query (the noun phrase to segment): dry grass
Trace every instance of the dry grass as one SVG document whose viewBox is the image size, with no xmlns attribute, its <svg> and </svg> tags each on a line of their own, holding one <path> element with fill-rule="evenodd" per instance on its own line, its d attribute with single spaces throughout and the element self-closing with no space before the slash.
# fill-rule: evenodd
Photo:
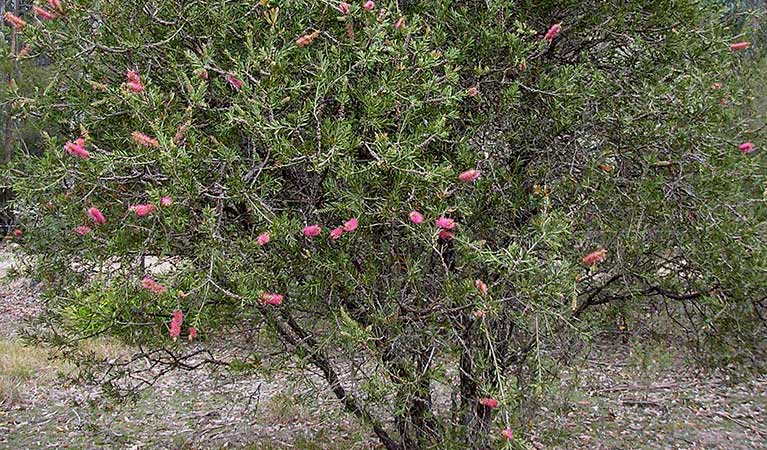
<svg viewBox="0 0 767 450">
<path fill-rule="evenodd" d="M 49 379 L 61 366 L 49 360 L 49 355 L 47 351 L 26 347 L 16 340 L 0 340 L 0 403 L 4 406 L 12 406 L 24 400 L 24 385 L 32 380 Z"/>
<path fill-rule="evenodd" d="M 25 399 L 25 386 L 33 384 L 45 384 L 54 381 L 57 377 L 75 375 L 76 367 L 70 363 L 55 358 L 51 350 L 41 347 L 29 347 L 17 340 L 0 340 L 0 406 L 9 407 L 22 403 Z M 85 340 L 81 345 L 80 350 L 99 359 L 113 359 L 124 356 L 128 353 L 128 349 L 117 341 L 108 339 Z"/>
</svg>

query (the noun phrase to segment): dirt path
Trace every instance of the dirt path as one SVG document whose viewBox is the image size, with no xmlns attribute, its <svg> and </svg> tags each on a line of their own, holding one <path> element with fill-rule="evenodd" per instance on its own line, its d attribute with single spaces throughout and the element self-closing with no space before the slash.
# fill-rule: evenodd
<svg viewBox="0 0 767 450">
<path fill-rule="evenodd" d="M 376 444 L 339 410 L 337 403 L 329 397 L 311 398 L 296 393 L 308 390 L 278 377 L 267 379 L 257 376 L 234 377 L 224 372 L 174 372 L 163 378 L 134 404 L 116 404 L 105 398 L 97 387 L 75 382 L 65 375 L 75 370 L 66 364 L 48 361 L 45 350 L 24 348 L 16 337 L 19 324 L 42 311 L 34 284 L 24 280 L 0 283 L 0 449 L 209 449 L 232 448 L 267 449 L 376 449 Z M 561 382 L 544 396 L 540 413 L 531 417 L 530 448 L 569 449 L 767 449 L 767 376 L 735 381 L 724 375 L 697 373 L 682 364 L 673 349 L 605 346 L 563 371 Z M 0 275 L 10 268 L 6 258 L 0 253 Z"/>
</svg>

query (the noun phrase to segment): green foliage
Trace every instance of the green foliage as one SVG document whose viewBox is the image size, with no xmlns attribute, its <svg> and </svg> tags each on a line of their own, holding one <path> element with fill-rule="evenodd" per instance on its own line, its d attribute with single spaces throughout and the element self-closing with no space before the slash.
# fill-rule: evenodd
<svg viewBox="0 0 767 450">
<path fill-rule="evenodd" d="M 34 95 L 16 92 L 18 111 L 48 126 L 43 155 L 18 162 L 13 181 L 25 225 L 24 250 L 35 257 L 35 273 L 50 284 L 50 316 L 65 336 L 111 333 L 130 342 L 185 353 L 185 344 L 169 342 L 167 324 L 175 308 L 205 336 L 236 329 L 247 335 L 266 327 L 270 332 L 263 358 L 297 357 L 298 366 L 317 369 L 346 409 L 371 427 L 387 448 L 483 448 L 501 439 L 500 429 L 516 425 L 509 416 L 527 395 L 530 376 L 540 381 L 547 370 L 546 346 L 564 333 L 589 331 L 580 317 L 593 306 L 616 301 L 644 302 L 649 298 L 692 303 L 713 330 L 728 320 L 753 319 L 752 302 L 765 297 L 765 168 L 763 152 L 742 155 L 736 146 L 747 139 L 764 146 L 761 136 L 746 129 L 739 114 L 750 93 L 740 79 L 750 66 L 728 49 L 731 37 L 715 11 L 695 1 L 627 2 L 426 1 L 380 2 L 371 13 L 355 2 L 346 17 L 327 1 L 246 1 L 190 2 L 169 0 L 108 2 L 70 1 L 63 16 L 43 24 L 32 20 L 23 33 L 36 53 L 51 58 L 54 82 Z M 147 255 L 171 260 L 173 269 L 155 276 L 168 291 L 157 294 L 141 288 Z M 83 237 L 74 233 L 91 205 L 101 209 L 108 221 Z M 91 158 L 81 161 L 61 147 L 84 133 Z M 456 220 L 453 240 L 440 239 L 433 222 L 442 214 Z M 140 218 L 129 207 L 147 203 L 158 205 L 162 196 L 172 196 L 173 204 Z M 357 216 L 361 227 L 332 241 L 326 231 Z M 452 411 L 432 395 L 437 383 L 454 386 Z M 587 269 L 582 256 L 605 247 L 608 261 Z M 127 69 L 138 72 L 145 91 L 136 94 L 125 87 Z M 231 361 L 239 371 L 260 363 L 251 350 Z M 158 139 L 158 147 L 137 145 L 130 136 L 137 131 Z M 479 397 L 499 398 L 501 414 L 477 405 Z M 301 235 L 302 226 L 322 224 L 324 232 L 312 240 Z M 459 183 L 458 174 L 472 168 L 482 173 L 474 183 Z M 559 20 L 564 32 L 550 43 L 541 36 Z M 285 295 L 281 306 L 263 305 L 264 292 Z M 338 382 L 339 372 L 355 372 L 362 382 Z M 427 217 L 420 226 L 407 219 L 413 209 Z M 475 287 L 476 278 L 490 286 L 486 295 Z M 267 245 L 257 243 L 262 232 L 271 234 Z"/>
</svg>

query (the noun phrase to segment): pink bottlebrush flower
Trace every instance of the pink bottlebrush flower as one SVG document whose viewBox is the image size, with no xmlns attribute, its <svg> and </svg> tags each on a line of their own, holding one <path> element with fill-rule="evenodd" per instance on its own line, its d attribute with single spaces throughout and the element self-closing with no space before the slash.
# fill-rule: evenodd
<svg viewBox="0 0 767 450">
<path fill-rule="evenodd" d="M 243 86 L 244 82 L 233 74 L 229 72 L 226 76 L 226 80 L 235 90 L 239 90 Z"/>
<path fill-rule="evenodd" d="M 559 23 L 551 26 L 549 30 L 545 33 L 544 39 L 550 43 L 560 34 L 562 29 L 561 27 L 561 23 Z"/>
<path fill-rule="evenodd" d="M 135 71 L 131 69 L 130 69 L 126 71 L 126 78 L 128 82 L 138 83 L 140 84 L 141 82 L 139 74 Z"/>
<path fill-rule="evenodd" d="M 346 25 L 346 30 L 348 38 L 353 41 L 355 38 L 355 34 L 353 24 L 350 22 L 349 21 Z"/>
<path fill-rule="evenodd" d="M 511 428 L 507 428 L 503 430 L 502 431 L 501 433 L 504 438 L 510 441 L 513 440 L 513 431 Z"/>
<path fill-rule="evenodd" d="M 53 20 L 57 18 L 56 14 L 43 8 L 37 6 L 33 6 L 33 10 L 37 16 L 41 18 L 43 20 Z"/>
<path fill-rule="evenodd" d="M 741 51 L 750 48 L 751 44 L 750 42 L 744 41 L 742 42 L 734 43 L 730 45 L 730 50 L 734 52 L 739 51 Z"/>
<path fill-rule="evenodd" d="M 499 404 L 498 400 L 488 397 L 483 398 L 479 399 L 479 403 L 484 406 L 491 409 L 498 408 Z"/>
<path fill-rule="evenodd" d="M 368 0 L 363 5 L 363 7 L 366 11 L 370 12 L 371 11 L 375 8 L 375 4 L 374 1 L 370 0 Z"/>
<path fill-rule="evenodd" d="M 160 146 L 159 142 L 155 139 L 143 133 L 137 131 L 133 131 L 131 135 L 133 141 L 142 146 L 150 148 L 157 148 Z"/>
<path fill-rule="evenodd" d="M 5 12 L 4 17 L 5 21 L 10 25 L 16 30 L 22 29 L 26 24 L 24 20 L 14 14 L 10 12 Z"/>
<path fill-rule="evenodd" d="M 134 82 L 129 82 L 127 83 L 126 84 L 127 88 L 132 92 L 137 93 L 143 92 L 144 88 L 142 84 Z"/>
<path fill-rule="evenodd" d="M 63 8 L 62 4 L 60 0 L 48 0 L 48 3 L 51 8 L 57 11 L 62 12 L 63 12 Z"/>
<path fill-rule="evenodd" d="M 130 207 L 129 210 L 134 212 L 138 217 L 144 217 L 156 211 L 158 209 L 154 205 L 150 204 L 141 204 L 135 205 Z"/>
<path fill-rule="evenodd" d="M 343 231 L 348 232 L 352 232 L 357 229 L 358 225 L 358 219 L 356 218 L 350 218 L 350 219 L 346 221 L 343 225 Z"/>
<path fill-rule="evenodd" d="M 443 216 L 441 216 L 436 220 L 435 225 L 439 228 L 440 228 L 444 230 L 452 230 L 455 226 L 454 220 Z"/>
<path fill-rule="evenodd" d="M 752 153 L 755 149 L 755 145 L 751 142 L 746 142 L 739 145 L 739 150 L 744 154 L 748 154 Z"/>
<path fill-rule="evenodd" d="M 316 224 L 314 225 L 307 226 L 303 228 L 303 235 L 307 237 L 315 237 L 321 234 L 321 230 L 322 230 L 321 226 L 320 226 Z"/>
<path fill-rule="evenodd" d="M 181 327 L 183 322 L 183 313 L 179 310 L 177 310 L 172 313 L 172 317 L 170 325 L 170 336 L 175 342 L 180 335 L 181 331 Z"/>
<path fill-rule="evenodd" d="M 488 288 L 486 284 L 480 279 L 476 279 L 475 282 L 475 286 L 479 292 L 483 295 L 487 295 L 488 293 Z"/>
<path fill-rule="evenodd" d="M 180 125 L 179 125 L 179 126 L 176 133 L 174 137 L 174 143 L 178 145 L 179 144 L 181 143 L 184 138 L 184 135 L 189 125 L 189 121 L 188 121 Z"/>
<path fill-rule="evenodd" d="M 132 70 L 127 70 L 126 75 L 127 82 L 126 84 L 129 90 L 136 93 L 141 93 L 144 89 L 140 77 L 136 71 Z"/>
<path fill-rule="evenodd" d="M 598 264 L 602 262 L 606 259 L 607 253 L 606 249 L 600 249 L 585 256 L 582 260 L 585 266 L 592 266 Z"/>
<path fill-rule="evenodd" d="M 188 330 L 188 339 L 190 342 L 194 340 L 198 336 L 198 332 L 196 328 L 192 326 L 190 326 Z"/>
<path fill-rule="evenodd" d="M 467 95 L 470 97 L 476 97 L 479 93 L 479 91 L 477 87 L 470 87 L 467 91 Z"/>
<path fill-rule="evenodd" d="M 318 37 L 320 33 L 319 30 L 317 30 L 310 34 L 306 34 L 296 39 L 296 44 L 300 47 L 305 47 L 311 44 Z"/>
<path fill-rule="evenodd" d="M 77 227 L 73 230 L 79 235 L 84 236 L 88 234 L 92 231 L 91 228 L 86 225 L 82 225 Z"/>
<path fill-rule="evenodd" d="M 98 225 L 104 224 L 106 223 L 106 219 L 102 213 L 99 209 L 95 207 L 92 207 L 87 210 L 87 213 L 89 217 L 95 224 L 100 224 Z"/>
<path fill-rule="evenodd" d="M 341 227 L 337 227 L 330 232 L 330 238 L 334 240 L 335 240 L 339 239 L 342 235 L 344 231 L 345 230 Z"/>
<path fill-rule="evenodd" d="M 71 155 L 77 157 L 84 159 L 89 159 L 89 152 L 85 148 L 85 142 L 83 138 L 79 138 L 74 141 L 68 141 L 64 146 L 64 150 Z"/>
<path fill-rule="evenodd" d="M 149 276 L 145 276 L 142 280 L 142 287 L 147 290 L 148 290 L 156 294 L 162 294 L 166 292 L 166 288 L 162 285 Z"/>
<path fill-rule="evenodd" d="M 338 10 L 344 15 L 348 15 L 350 12 L 350 4 L 349 4 L 345 2 L 341 2 L 338 7 Z"/>
<path fill-rule="evenodd" d="M 417 225 L 423 223 L 424 219 L 423 215 L 419 212 L 414 210 L 409 213 L 409 218 L 411 222 Z"/>
<path fill-rule="evenodd" d="M 197 69 L 193 72 L 195 75 L 201 79 L 207 80 L 209 79 L 209 75 L 206 69 L 202 68 L 201 69 Z"/>
<path fill-rule="evenodd" d="M 459 180 L 465 183 L 469 183 L 474 181 L 478 179 L 480 176 L 480 171 L 475 169 L 470 169 L 459 174 Z"/>
<path fill-rule="evenodd" d="M 284 296 L 279 294 L 273 293 L 264 293 L 261 295 L 261 299 L 264 304 L 277 306 L 281 304 L 283 300 Z"/>
<path fill-rule="evenodd" d="M 18 54 L 19 57 L 24 57 L 28 56 L 31 50 L 31 46 L 30 48 L 29 44 L 25 43 L 21 49 Z"/>
<path fill-rule="evenodd" d="M 473 316 L 477 319 L 482 319 L 486 317 L 486 312 L 482 310 L 478 310 L 473 312 Z"/>
<path fill-rule="evenodd" d="M 405 24 L 405 16 L 401 17 L 395 22 L 394 27 L 397 30 L 401 29 Z"/>
<path fill-rule="evenodd" d="M 14 229 L 12 233 L 15 238 L 20 238 L 23 236 L 23 232 L 21 229 L 17 228 L 15 229 Z"/>
<path fill-rule="evenodd" d="M 440 240 L 445 241 L 449 241 L 453 239 L 454 235 L 451 231 L 449 231 L 442 229 L 444 230 L 440 230 L 438 236 Z"/>
<path fill-rule="evenodd" d="M 722 89 L 723 85 L 724 84 L 720 82 L 716 82 L 712 84 L 711 87 L 712 90 L 718 90 Z"/>
<path fill-rule="evenodd" d="M 168 196 L 163 196 L 160 201 L 160 205 L 163 207 L 167 207 L 171 206 L 173 202 L 172 197 Z"/>
<path fill-rule="evenodd" d="M 258 245 L 262 246 L 267 244 L 270 240 L 270 234 L 267 232 L 263 232 L 265 233 L 261 233 L 257 238 L 257 241 Z"/>
</svg>

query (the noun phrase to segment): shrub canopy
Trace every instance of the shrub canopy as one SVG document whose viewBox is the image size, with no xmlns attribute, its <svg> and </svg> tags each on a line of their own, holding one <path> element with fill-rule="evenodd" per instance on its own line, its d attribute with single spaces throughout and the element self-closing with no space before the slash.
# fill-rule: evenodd
<svg viewBox="0 0 767 450">
<path fill-rule="evenodd" d="M 372 429 L 387 448 L 484 448 L 511 437 L 500 430 L 521 428 L 513 416 L 530 389 L 524 380 L 541 379 L 547 368 L 547 345 L 564 333 L 588 331 L 582 315 L 596 304 L 667 299 L 701 313 L 701 336 L 716 336 L 736 326 L 741 340 L 754 330 L 743 320 L 758 311 L 752 302 L 767 297 L 765 233 L 765 167 L 759 134 L 747 129 L 740 118 L 749 96 L 742 79 L 749 74 L 750 50 L 732 53 L 729 44 L 749 37 L 732 35 L 713 8 L 696 1 L 493 1 L 423 0 L 340 3 L 314 0 L 122 1 L 70 0 L 46 22 L 29 17 L 20 32 L 30 47 L 29 58 L 48 57 L 53 81 L 32 95 L 16 95 L 16 113 L 46 125 L 44 154 L 18 161 L 12 180 L 33 272 L 49 286 L 49 320 L 56 324 L 51 339 L 61 344 L 83 336 L 110 334 L 149 350 L 145 356 L 176 367 L 191 367 L 206 339 L 231 335 L 241 350 L 237 359 L 215 359 L 240 369 L 263 367 L 264 361 L 295 362 L 319 373 L 344 406 Z M 171 261 L 171 270 L 153 273 L 146 264 L 149 256 Z M 738 151 L 746 140 L 756 144 L 753 154 Z"/>
</svg>

